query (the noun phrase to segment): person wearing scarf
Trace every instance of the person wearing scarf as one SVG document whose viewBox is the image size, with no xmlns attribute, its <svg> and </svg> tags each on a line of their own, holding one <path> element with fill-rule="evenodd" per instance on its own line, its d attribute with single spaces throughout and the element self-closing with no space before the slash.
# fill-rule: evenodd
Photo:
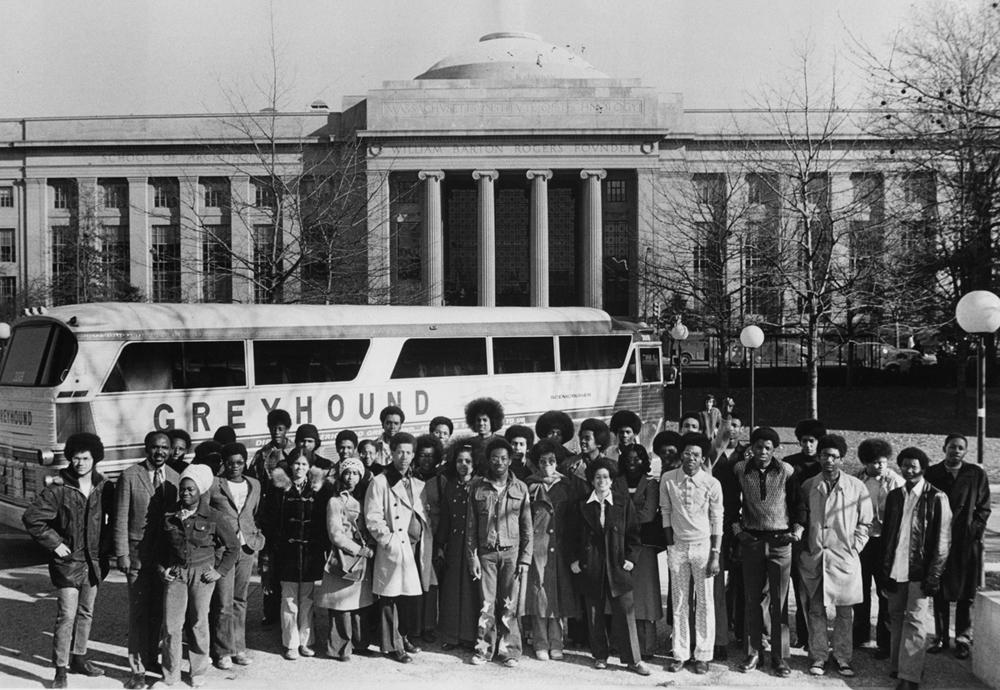
<svg viewBox="0 0 1000 690">
<path fill-rule="evenodd" d="M 533 464 L 538 468 L 527 479 L 533 523 L 533 554 L 527 580 L 526 613 L 532 617 L 535 657 L 541 661 L 563 659 L 564 639 L 568 618 L 581 616 L 579 598 L 569 566 L 569 549 L 575 523 L 574 518 L 578 503 L 585 496 L 585 484 L 574 475 L 566 476 L 557 471 L 558 443 L 544 438 L 534 445 L 530 451 Z"/>
</svg>

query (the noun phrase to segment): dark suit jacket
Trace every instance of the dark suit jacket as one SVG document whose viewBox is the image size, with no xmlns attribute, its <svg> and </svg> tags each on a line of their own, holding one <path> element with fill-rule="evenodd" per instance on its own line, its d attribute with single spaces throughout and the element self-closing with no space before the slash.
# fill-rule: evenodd
<svg viewBox="0 0 1000 690">
<path fill-rule="evenodd" d="M 639 524 L 630 500 L 620 494 L 614 494 L 613 505 L 606 509 L 604 527 L 600 523 L 600 505 L 595 502 L 588 503 L 586 498 L 580 504 L 578 538 L 574 559 L 580 564 L 582 590 L 587 596 L 600 597 L 604 588 L 608 587 L 613 598 L 633 590 L 632 574 L 623 569 L 625 560 L 636 563 L 641 545 Z"/>
<path fill-rule="evenodd" d="M 118 478 L 116 493 L 116 508 L 114 532 L 114 553 L 116 557 L 129 556 L 132 570 L 155 566 L 155 540 L 162 523 L 167 507 L 172 507 L 177 501 L 178 473 L 164 464 L 164 481 L 161 494 L 156 497 L 148 472 L 146 461 L 127 467 Z"/>
<path fill-rule="evenodd" d="M 926 583 L 930 589 L 937 590 L 950 548 L 951 522 L 951 513 L 946 495 L 925 481 L 925 486 L 914 510 L 910 544 L 908 581 Z M 906 488 L 903 486 L 890 491 L 887 497 L 882 533 L 885 549 L 883 560 L 883 576 L 887 582 L 891 575 L 904 509 Z"/>
<path fill-rule="evenodd" d="M 248 493 L 242 510 L 238 511 L 234 500 L 229 488 L 229 483 L 222 478 L 216 478 L 210 494 L 209 505 L 220 512 L 229 521 L 232 528 L 238 535 L 242 535 L 246 548 L 255 552 L 260 551 L 264 547 L 265 539 L 257 521 L 261 497 L 261 485 L 257 480 L 251 477 L 245 477 L 244 481 L 248 484 Z"/>
</svg>

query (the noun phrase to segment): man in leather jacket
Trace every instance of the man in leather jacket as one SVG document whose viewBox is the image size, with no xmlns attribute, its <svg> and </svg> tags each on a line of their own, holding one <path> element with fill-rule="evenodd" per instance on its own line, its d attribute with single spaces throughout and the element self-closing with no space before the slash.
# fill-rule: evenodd
<svg viewBox="0 0 1000 690">
<path fill-rule="evenodd" d="M 885 555 L 883 563 L 884 585 L 889 607 L 891 640 L 890 659 L 892 672 L 900 680 L 896 690 L 908 690 L 919 687 L 923 669 L 928 637 L 933 625 L 933 595 L 938 591 L 950 546 L 951 512 L 947 496 L 924 480 L 923 475 L 929 464 L 929 457 L 921 449 L 910 447 L 902 450 L 897 457 L 897 463 L 905 482 L 904 486 L 891 491 L 887 497 L 883 532 Z"/>
</svg>

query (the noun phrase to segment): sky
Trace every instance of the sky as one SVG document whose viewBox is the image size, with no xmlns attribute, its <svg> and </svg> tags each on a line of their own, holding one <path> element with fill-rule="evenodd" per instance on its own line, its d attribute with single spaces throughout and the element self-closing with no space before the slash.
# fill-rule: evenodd
<svg viewBox="0 0 1000 690">
<path fill-rule="evenodd" d="M 908 18 L 913 0 L 441 0 L 85 0 L 0 0 L 0 118 L 128 114 L 226 113 L 242 100 L 253 110 L 270 102 L 259 87 L 270 83 L 271 53 L 268 47 L 273 18 L 282 110 L 303 110 L 316 99 L 339 111 L 344 95 L 360 95 L 384 81 L 410 79 L 450 53 L 469 47 L 487 32 L 524 29 L 578 52 L 598 69 L 614 77 L 635 78 L 662 91 L 682 93 L 687 108 L 737 108 L 758 105 L 761 88 L 786 81 L 804 45 L 810 45 L 810 67 L 828 76 L 833 73 L 853 104 L 859 104 L 864 85 L 850 48 L 854 38 L 881 49 Z"/>
</svg>

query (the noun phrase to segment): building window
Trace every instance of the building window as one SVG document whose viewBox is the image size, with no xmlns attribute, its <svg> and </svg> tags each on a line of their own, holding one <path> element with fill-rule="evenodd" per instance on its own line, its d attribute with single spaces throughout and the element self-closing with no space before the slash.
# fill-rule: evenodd
<svg viewBox="0 0 1000 690">
<path fill-rule="evenodd" d="M 154 208 L 176 208 L 178 205 L 178 190 L 176 182 L 170 179 L 161 178 L 152 180 L 151 184 L 153 188 L 153 204 Z"/>
<path fill-rule="evenodd" d="M 14 232 L 14 228 L 0 228 L 0 262 L 13 262 L 16 260 L 15 255 Z"/>
<path fill-rule="evenodd" d="M 98 240 L 98 248 L 100 252 L 100 261 L 106 287 L 113 294 L 124 292 L 129 284 L 130 253 L 129 238 L 129 229 L 127 225 L 101 225 Z"/>
<path fill-rule="evenodd" d="M 120 181 L 110 180 L 108 181 L 102 181 L 99 186 L 101 206 L 106 209 L 122 209 L 126 207 L 128 203 L 128 190 L 127 183 Z"/>
<path fill-rule="evenodd" d="M 49 182 L 49 186 L 51 191 L 52 208 L 69 210 L 74 203 L 71 180 L 54 180 Z"/>
<path fill-rule="evenodd" d="M 230 188 L 228 180 L 215 178 L 204 178 L 201 180 L 203 204 L 203 208 L 224 208 L 229 206 L 229 202 Z"/>
<path fill-rule="evenodd" d="M 231 231 L 229 225 L 205 225 L 203 234 L 202 249 L 203 289 L 202 299 L 206 302 L 228 303 L 232 301 L 232 276 Z"/>
<path fill-rule="evenodd" d="M 16 278 L 8 276 L 0 277 L 0 310 L 8 310 L 14 306 L 16 295 Z"/>
<path fill-rule="evenodd" d="M 53 303 L 56 305 L 76 302 L 77 258 L 75 254 L 76 236 L 75 229 L 68 225 L 51 226 L 52 288 Z"/>
<path fill-rule="evenodd" d="M 178 226 L 172 225 L 153 225 L 151 231 L 151 237 L 153 302 L 180 302 L 181 257 L 180 252 L 180 235 Z"/>
<path fill-rule="evenodd" d="M 611 179 L 607 181 L 605 188 L 606 190 L 606 200 L 612 203 L 623 202 L 627 201 L 626 190 L 626 181 L 618 179 Z"/>
<path fill-rule="evenodd" d="M 275 230 L 275 226 L 268 224 L 254 225 L 254 299 L 256 303 L 277 303 L 281 301 L 281 284 L 282 262 L 281 257 L 280 234 Z"/>
<path fill-rule="evenodd" d="M 276 196 L 274 183 L 264 180 L 259 180 L 254 182 L 255 204 L 256 208 L 274 208 L 276 205 Z"/>
<path fill-rule="evenodd" d="M 13 187 L 0 187 L 0 208 L 13 208 L 14 202 Z"/>
<path fill-rule="evenodd" d="M 903 193 L 905 203 L 917 203 L 922 207 L 933 205 L 936 201 L 936 185 L 934 173 L 930 172 L 914 172 L 905 176 L 903 180 Z"/>
</svg>

